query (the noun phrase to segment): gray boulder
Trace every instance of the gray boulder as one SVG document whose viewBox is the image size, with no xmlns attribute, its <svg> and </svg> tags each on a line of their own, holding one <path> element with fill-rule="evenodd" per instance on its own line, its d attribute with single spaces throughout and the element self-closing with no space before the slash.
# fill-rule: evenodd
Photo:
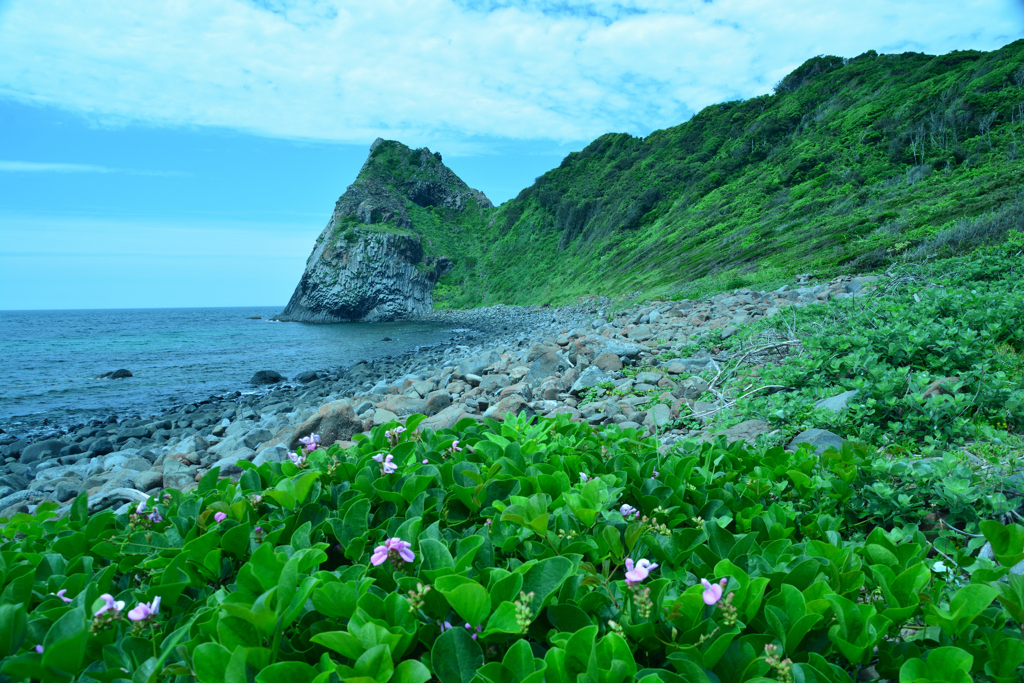
<svg viewBox="0 0 1024 683">
<path fill-rule="evenodd" d="M 19 460 L 23 464 L 30 464 L 36 462 L 45 457 L 53 455 L 59 454 L 62 449 L 68 445 L 66 442 L 60 440 L 52 439 L 34 443 L 22 449 Z"/>
<path fill-rule="evenodd" d="M 573 384 L 570 391 L 575 394 L 582 393 L 588 389 L 603 383 L 612 382 L 611 378 L 598 367 L 591 365 L 585 370 Z"/>
<path fill-rule="evenodd" d="M 362 421 L 358 418 L 350 403 L 344 400 L 339 400 L 325 404 L 312 416 L 299 425 L 288 442 L 288 448 L 295 451 L 300 445 L 299 439 L 306 437 L 313 433 L 317 433 L 321 438 L 321 444 L 326 447 L 338 441 L 350 440 L 354 433 L 363 431 Z"/>
<path fill-rule="evenodd" d="M 276 371 L 266 370 L 261 370 L 254 374 L 249 383 L 255 385 L 262 385 L 279 383 L 285 380 L 286 378 Z"/>
<path fill-rule="evenodd" d="M 105 455 L 114 452 L 114 447 L 108 438 L 99 438 L 89 446 L 88 452 L 94 456 Z"/>
<path fill-rule="evenodd" d="M 843 439 L 838 435 L 826 430 L 818 429 L 812 429 L 799 433 L 787 446 L 787 450 L 796 450 L 799 445 L 805 443 L 810 444 L 814 449 L 816 454 L 821 455 L 827 448 L 833 448 L 837 450 L 841 448 Z"/>
<path fill-rule="evenodd" d="M 230 465 L 234 465 L 240 460 L 251 460 L 256 467 L 267 462 L 282 462 L 287 459 L 289 450 L 282 442 L 262 449 L 258 454 L 245 453 L 241 455 L 236 453 L 229 456 L 218 461 L 215 465 L 224 468 Z"/>
<path fill-rule="evenodd" d="M 247 448 L 254 449 L 260 444 L 265 442 L 273 438 L 273 434 L 270 430 L 263 428 L 256 428 L 246 434 L 242 441 L 242 442 Z"/>
<path fill-rule="evenodd" d="M 839 412 L 847 407 L 850 400 L 856 397 L 860 393 L 856 390 L 852 390 L 815 402 L 815 407 L 833 412 Z"/>
</svg>

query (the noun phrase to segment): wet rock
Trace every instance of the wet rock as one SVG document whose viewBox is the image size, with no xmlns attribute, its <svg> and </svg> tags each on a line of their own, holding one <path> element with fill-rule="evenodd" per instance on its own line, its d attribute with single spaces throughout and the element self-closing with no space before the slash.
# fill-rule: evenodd
<svg viewBox="0 0 1024 683">
<path fill-rule="evenodd" d="M 113 371 L 109 371 L 98 376 L 101 379 L 120 379 L 133 377 L 132 372 L 124 368 Z"/>
<path fill-rule="evenodd" d="M 299 374 L 295 376 L 294 380 L 301 383 L 306 384 L 313 382 L 319 379 L 319 374 L 315 371 L 307 371 Z"/>
<path fill-rule="evenodd" d="M 106 438 L 99 438 L 90 445 L 88 451 L 93 456 L 105 455 L 114 452 L 114 445 Z"/>
<path fill-rule="evenodd" d="M 279 383 L 285 380 L 286 378 L 276 371 L 268 370 L 261 370 L 254 374 L 249 383 L 255 385 L 263 385 Z"/>
</svg>

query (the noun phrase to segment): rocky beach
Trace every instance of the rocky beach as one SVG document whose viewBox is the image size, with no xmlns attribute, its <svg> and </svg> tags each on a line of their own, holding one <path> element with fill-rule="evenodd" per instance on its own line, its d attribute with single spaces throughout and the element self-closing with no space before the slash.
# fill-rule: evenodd
<svg viewBox="0 0 1024 683">
<path fill-rule="evenodd" d="M 594 299 L 561 308 L 495 306 L 479 310 L 432 310 L 422 319 L 462 327 L 466 333 L 456 342 L 401 356 L 337 369 L 307 371 L 287 380 L 271 369 L 257 374 L 247 391 L 176 407 L 155 418 L 110 418 L 30 436 L 0 434 L 0 518 L 34 510 L 40 503 L 53 501 L 67 509 L 78 494 L 87 491 L 91 511 L 112 507 L 123 511 L 165 488 L 188 490 L 210 469 L 219 468 L 221 477 L 239 477 L 238 461 L 283 461 L 311 431 L 320 434 L 323 444 L 349 445 L 354 435 L 417 414 L 427 415 L 419 429 L 445 429 L 466 418 L 503 420 L 507 414 L 562 415 L 597 426 L 613 424 L 659 438 L 665 446 L 681 438 L 705 439 L 717 434 L 750 442 L 771 428 L 759 420 L 746 420 L 725 430 L 717 429 L 718 418 L 729 414 L 733 397 L 715 391 L 714 379 L 698 376 L 728 359 L 716 355 L 714 341 L 727 339 L 744 325 L 797 308 L 865 294 L 877 278 L 843 276 L 822 284 L 794 283 L 769 292 L 741 289 L 700 300 L 649 302 L 615 310 L 611 301 Z M 835 444 L 841 437 L 821 430 L 795 438 L 823 445 Z M 799 340 L 769 339 L 777 358 L 793 351 Z M 700 429 L 676 428 L 676 421 L 687 414 L 700 420 Z M 752 364 L 765 360 L 756 354 L 746 361 Z"/>
</svg>

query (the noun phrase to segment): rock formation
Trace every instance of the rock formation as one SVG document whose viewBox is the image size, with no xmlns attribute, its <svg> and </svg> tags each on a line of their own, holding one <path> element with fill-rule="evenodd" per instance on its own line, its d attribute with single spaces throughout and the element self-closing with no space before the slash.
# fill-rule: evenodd
<svg viewBox="0 0 1024 683">
<path fill-rule="evenodd" d="M 378 138 L 370 148 L 370 154 L 356 180 L 338 201 L 328 224 L 317 240 L 301 279 L 286 308 L 276 319 L 284 321 L 324 322 L 384 321 L 424 315 L 433 305 L 432 291 L 437 282 L 451 267 L 451 260 L 444 254 L 426 255 L 424 241 L 408 212 L 413 206 L 438 208 L 452 212 L 461 212 L 470 207 L 489 208 L 493 205 L 482 193 L 469 187 L 441 162 L 441 156 L 426 149 L 413 150 L 400 143 Z"/>
</svg>

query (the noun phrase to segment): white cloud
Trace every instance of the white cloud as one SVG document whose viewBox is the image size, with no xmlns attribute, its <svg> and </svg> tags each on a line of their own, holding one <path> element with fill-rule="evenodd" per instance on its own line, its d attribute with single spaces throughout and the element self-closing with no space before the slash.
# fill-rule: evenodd
<svg viewBox="0 0 1024 683">
<path fill-rule="evenodd" d="M 269 136 L 360 143 L 382 136 L 417 144 L 458 143 L 468 150 L 486 138 L 586 140 L 607 131 L 643 132 L 681 122 L 689 113 L 715 102 L 759 95 L 809 57 L 822 53 L 854 56 L 865 51 L 945 53 L 953 49 L 995 49 L 1021 36 L 1024 20 L 1014 0 L 907 1 L 721 0 L 714 2 L 659 0 L 568 2 L 548 0 L 378 0 L 374 2 L 299 0 L 193 0 L 128 3 L 117 0 L 14 0 L 0 11 L 0 97 L 77 112 L 107 123 L 136 122 L 161 125 L 216 126 Z"/>
<path fill-rule="evenodd" d="M 155 171 L 113 168 L 98 165 L 69 163 L 32 162 L 13 160 L 0 160 L 0 172 L 31 173 L 124 173 L 134 175 L 171 176 L 178 177 L 192 175 L 187 173 L 172 171 Z"/>
</svg>

